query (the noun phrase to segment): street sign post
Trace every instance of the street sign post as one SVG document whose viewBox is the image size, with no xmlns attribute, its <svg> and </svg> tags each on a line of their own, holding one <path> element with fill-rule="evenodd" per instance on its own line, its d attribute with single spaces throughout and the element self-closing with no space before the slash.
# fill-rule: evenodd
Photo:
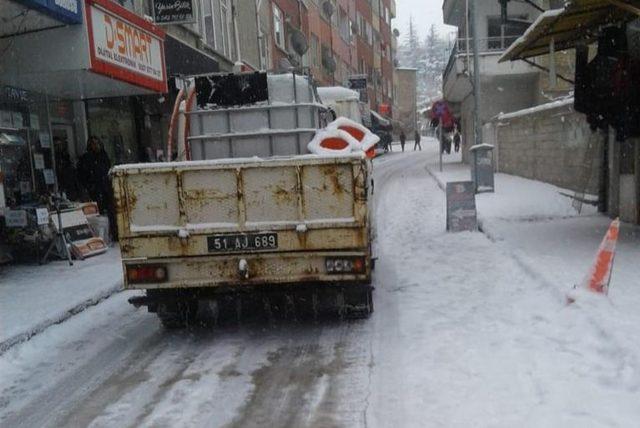
<svg viewBox="0 0 640 428">
<path fill-rule="evenodd" d="M 447 224 L 446 230 L 450 232 L 471 231 L 477 231 L 477 213 L 476 208 L 474 183 L 471 181 L 463 181 L 459 182 L 449 182 L 446 184 Z"/>
</svg>

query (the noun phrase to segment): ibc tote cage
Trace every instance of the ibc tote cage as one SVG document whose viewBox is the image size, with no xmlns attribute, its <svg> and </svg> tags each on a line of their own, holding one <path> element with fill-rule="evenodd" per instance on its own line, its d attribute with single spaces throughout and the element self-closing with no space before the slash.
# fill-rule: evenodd
<svg viewBox="0 0 640 428">
<path fill-rule="evenodd" d="M 215 74 L 194 77 L 196 85 L 197 106 L 191 111 L 186 111 L 189 135 L 187 139 L 192 160 L 219 159 L 225 158 L 287 156 L 308 153 L 307 146 L 319 128 L 326 126 L 328 109 L 321 102 L 314 85 L 310 73 L 302 74 L 291 72 L 276 74 L 257 73 Z M 226 86 L 224 93 L 216 95 L 216 86 L 219 90 L 222 86 Z M 241 93 L 240 97 L 228 96 L 230 92 Z M 217 104 L 206 101 L 221 101 Z M 210 94 L 205 93 L 210 88 Z"/>
</svg>

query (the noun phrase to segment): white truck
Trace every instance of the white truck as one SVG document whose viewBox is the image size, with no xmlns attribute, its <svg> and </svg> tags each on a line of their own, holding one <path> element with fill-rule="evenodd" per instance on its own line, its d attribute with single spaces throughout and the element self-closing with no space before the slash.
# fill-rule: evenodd
<svg viewBox="0 0 640 428">
<path fill-rule="evenodd" d="M 367 317 L 373 309 L 371 279 L 371 224 L 369 204 L 372 191 L 369 161 L 360 155 L 322 156 L 305 154 L 305 147 L 317 128 L 322 126 L 324 107 L 319 104 L 308 77 L 290 74 L 267 77 L 268 97 L 248 105 L 211 106 L 211 86 L 221 85 L 214 76 L 198 88 L 198 107 L 183 112 L 189 119 L 184 146 L 195 160 L 116 166 L 112 172 L 125 289 L 145 289 L 147 294 L 129 299 L 133 305 L 145 305 L 168 327 L 182 327 L 200 316 L 227 316 L 229 310 L 239 316 L 257 309 L 289 313 L 296 317 L 315 316 L 328 311 L 354 317 Z"/>
</svg>

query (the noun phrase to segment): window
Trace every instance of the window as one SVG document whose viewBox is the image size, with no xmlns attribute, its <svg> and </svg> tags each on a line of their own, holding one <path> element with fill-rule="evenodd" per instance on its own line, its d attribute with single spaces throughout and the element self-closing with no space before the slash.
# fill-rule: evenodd
<svg viewBox="0 0 640 428">
<path fill-rule="evenodd" d="M 527 30 L 531 24 L 525 17 L 521 16 L 517 17 L 511 15 L 504 26 L 504 34 L 503 31 L 503 23 L 501 17 L 488 17 L 488 42 L 486 48 L 489 50 L 498 50 L 505 49 L 510 46 L 513 42 Z"/>
<path fill-rule="evenodd" d="M 281 49 L 285 49 L 285 45 L 284 24 L 283 14 L 279 7 L 274 4 L 273 7 L 273 28 L 274 40 L 277 46 L 281 48 Z"/>
<path fill-rule="evenodd" d="M 320 55 L 319 50 L 319 45 L 320 45 L 318 36 L 314 34 L 311 34 L 310 43 L 309 53 L 310 59 L 310 65 L 314 67 L 319 67 L 320 63 L 319 59 Z"/>
<path fill-rule="evenodd" d="M 222 44 L 221 49 L 225 56 L 230 57 L 231 53 L 230 44 L 230 37 L 231 33 L 230 28 L 230 23 L 231 21 L 229 16 L 230 8 L 228 7 L 227 0 L 220 0 L 220 16 L 221 22 Z M 217 48 L 220 49 L 220 47 Z"/>
<path fill-rule="evenodd" d="M 260 46 L 259 44 L 261 60 L 263 69 L 266 70 L 271 67 L 270 60 L 270 46 L 269 39 L 268 35 L 263 26 L 262 21 L 260 24 Z"/>
<path fill-rule="evenodd" d="M 337 10 L 336 11 L 336 6 L 335 1 L 331 0 L 331 2 L 333 6 L 333 13 L 331 16 L 331 23 L 332 27 L 337 28 L 339 28 L 339 14 Z"/>
<path fill-rule="evenodd" d="M 365 21 L 363 16 L 359 13 L 357 13 L 358 33 L 360 37 L 365 38 L 366 31 L 365 27 Z"/>
<path fill-rule="evenodd" d="M 214 26 L 214 17 L 213 17 L 211 1 L 209 0 L 204 0 L 202 3 L 203 18 L 203 22 L 205 41 L 207 44 L 215 48 L 216 48 L 216 42 Z"/>
<path fill-rule="evenodd" d="M 339 10 L 339 31 L 342 38 L 345 42 L 349 43 L 350 39 L 350 22 L 348 18 L 347 14 L 341 7 Z"/>
</svg>

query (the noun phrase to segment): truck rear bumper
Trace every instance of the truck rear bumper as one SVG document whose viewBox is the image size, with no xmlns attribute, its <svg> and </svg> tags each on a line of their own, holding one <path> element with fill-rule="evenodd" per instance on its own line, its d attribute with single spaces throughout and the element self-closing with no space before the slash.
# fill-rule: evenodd
<svg viewBox="0 0 640 428">
<path fill-rule="evenodd" d="M 278 284 L 310 284 L 325 283 L 348 284 L 352 283 L 367 284 L 371 283 L 371 262 L 370 255 L 363 251 L 344 252 L 308 252 L 245 254 L 178 258 L 124 259 L 125 289 L 174 289 L 197 288 L 221 288 Z M 166 269 L 166 280 L 161 282 L 133 282 L 127 273 L 130 268 L 146 266 L 160 266 Z M 364 261 L 362 269 L 357 273 L 328 273 L 326 263 L 327 259 L 360 259 Z"/>
</svg>

